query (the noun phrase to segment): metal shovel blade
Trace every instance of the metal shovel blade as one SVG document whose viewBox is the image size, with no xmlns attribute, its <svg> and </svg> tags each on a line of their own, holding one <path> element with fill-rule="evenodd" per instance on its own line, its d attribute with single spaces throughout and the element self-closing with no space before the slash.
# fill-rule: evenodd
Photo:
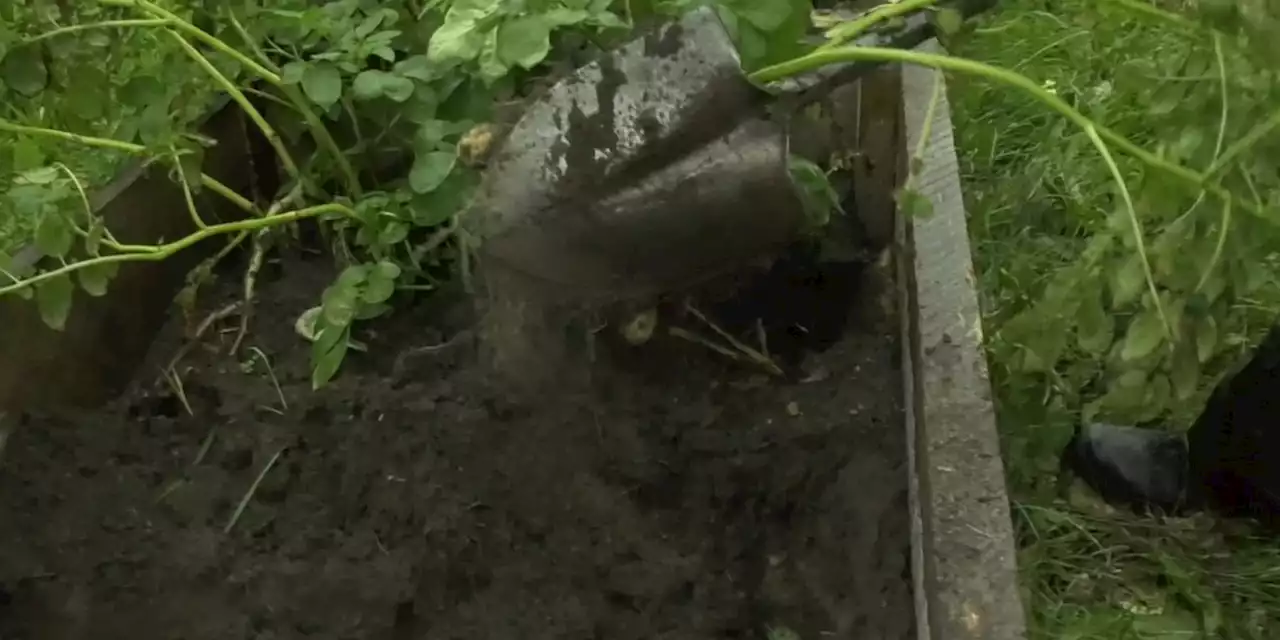
<svg viewBox="0 0 1280 640">
<path fill-rule="evenodd" d="M 684 286 L 735 267 L 793 239 L 804 222 L 802 208 L 788 173 L 786 133 L 781 125 L 762 118 L 760 106 L 769 96 L 745 79 L 734 45 L 713 9 L 702 9 L 633 41 L 601 60 L 579 69 L 531 105 L 502 143 L 490 164 L 476 204 L 464 218 L 469 232 L 481 239 L 480 258 L 485 266 L 509 269 L 575 297 L 639 295 Z"/>
</svg>

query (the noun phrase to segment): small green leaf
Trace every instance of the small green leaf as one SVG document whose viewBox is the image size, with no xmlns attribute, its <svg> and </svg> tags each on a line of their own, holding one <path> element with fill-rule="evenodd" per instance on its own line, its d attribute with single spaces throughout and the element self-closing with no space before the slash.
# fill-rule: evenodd
<svg viewBox="0 0 1280 640">
<path fill-rule="evenodd" d="M 455 166 L 457 159 L 456 152 L 446 151 L 434 151 L 426 153 L 419 153 L 411 170 L 409 177 L 410 187 L 417 193 L 422 194 L 432 192 L 443 183 Z"/>
<path fill-rule="evenodd" d="M 802 157 L 793 156 L 789 158 L 788 167 L 791 180 L 798 191 L 802 205 L 812 225 L 819 228 L 825 226 L 830 219 L 831 214 L 839 208 L 839 199 L 826 173 L 816 164 Z"/>
<path fill-rule="evenodd" d="M 74 237 L 70 223 L 57 210 L 47 212 L 41 219 L 36 229 L 35 242 L 37 248 L 46 255 L 56 257 L 65 257 L 71 249 Z"/>
<path fill-rule="evenodd" d="M 493 12 L 493 8 L 486 9 L 478 6 L 466 6 L 462 3 L 455 3 L 446 15 L 446 21 L 433 33 L 429 42 L 427 55 L 430 61 L 438 63 L 453 64 L 474 60 L 480 53 L 487 35 L 479 29 L 479 21 Z"/>
<path fill-rule="evenodd" d="M 1153 352 L 1165 341 L 1165 329 L 1159 315 L 1152 309 L 1147 309 L 1134 318 L 1127 331 L 1121 353 L 1121 357 L 1124 361 L 1131 362 L 1145 357 Z"/>
<path fill-rule="evenodd" d="M 332 106 L 340 99 L 342 92 L 342 80 L 340 71 L 335 65 L 325 62 L 313 62 L 307 66 L 301 80 L 303 91 L 314 103 L 326 109 Z"/>
<path fill-rule="evenodd" d="M 308 66 L 305 62 L 297 61 L 293 61 L 284 65 L 281 69 L 281 80 L 286 84 L 295 85 L 301 82 L 306 72 Z"/>
<path fill-rule="evenodd" d="M 930 199 L 914 189 L 903 189 L 898 192 L 898 199 L 899 207 L 902 213 L 909 218 L 916 219 L 923 219 L 929 217 L 933 214 L 933 205 Z"/>
<path fill-rule="evenodd" d="M 36 287 L 36 300 L 43 321 L 52 329 L 59 331 L 64 329 L 71 308 L 74 286 L 69 274 L 63 274 L 40 283 Z"/>
<path fill-rule="evenodd" d="M 963 26 L 963 16 L 958 10 L 950 8 L 944 8 L 936 11 L 933 16 L 934 23 L 940 33 L 945 36 L 953 35 L 959 32 Z"/>
<path fill-rule="evenodd" d="M 30 138 L 24 136 L 19 138 L 13 147 L 13 169 L 20 172 L 39 167 L 47 161 L 39 144 Z"/>
<path fill-rule="evenodd" d="M 392 221 L 384 226 L 378 234 L 378 243 L 385 247 L 392 246 L 401 242 L 406 239 L 409 231 L 408 225 L 398 221 Z"/>
<path fill-rule="evenodd" d="M 100 297 L 106 294 L 109 282 L 114 277 L 118 270 L 118 263 L 114 262 L 87 266 L 77 270 L 78 278 L 83 289 L 91 296 Z"/>
<path fill-rule="evenodd" d="M 28 98 L 36 96 L 45 89 L 49 81 L 49 71 L 45 64 L 43 49 L 39 46 L 21 46 L 9 51 L 0 60 L 0 81 L 18 93 Z"/>
<path fill-rule="evenodd" d="M 735 0 L 727 3 L 731 10 L 744 20 L 763 32 L 770 33 L 778 30 L 784 24 L 796 5 L 792 0 Z"/>
<path fill-rule="evenodd" d="M 425 82 L 431 81 L 435 79 L 435 75 L 432 64 L 426 55 L 415 55 L 398 62 L 394 67 L 394 71 L 397 75 Z"/>
<path fill-rule="evenodd" d="M 382 261 L 371 270 L 369 279 L 361 300 L 367 305 L 378 305 L 387 301 L 394 294 L 396 281 L 401 273 L 400 268 L 392 262 Z"/>
<path fill-rule="evenodd" d="M 413 96 L 415 89 L 415 85 L 411 79 L 394 75 L 388 74 L 383 84 L 383 91 L 386 96 L 393 101 L 403 103 Z"/>
<path fill-rule="evenodd" d="M 381 97 L 384 93 L 385 79 L 391 75 L 377 69 L 370 69 L 362 72 L 355 77 L 352 86 L 354 97 L 359 100 L 372 100 Z"/>
<path fill-rule="evenodd" d="M 312 384 L 313 390 L 318 390 L 330 381 L 334 377 L 341 366 L 349 347 L 349 341 L 350 329 L 348 324 L 341 326 L 324 326 L 318 327 L 316 338 L 312 346 Z"/>
<path fill-rule="evenodd" d="M 1137 255 L 1130 255 L 1120 267 L 1113 272 L 1111 283 L 1111 294 L 1113 307 L 1119 307 L 1130 303 L 1137 299 L 1144 288 L 1146 283 L 1145 274 L 1140 260 Z"/>
<path fill-rule="evenodd" d="M 1197 357 L 1195 346 L 1190 340 L 1182 340 L 1175 348 L 1170 365 L 1170 381 L 1172 385 L 1175 397 L 1180 401 L 1186 401 L 1193 397 L 1198 389 L 1201 371 L 1200 363 Z"/>
<path fill-rule="evenodd" d="M 1091 287 L 1082 299 L 1077 320 L 1077 341 L 1082 350 L 1095 356 L 1103 356 L 1111 346 L 1114 339 L 1114 321 L 1104 308 L 1098 287 Z"/>
<path fill-rule="evenodd" d="M 530 69 L 542 62 L 550 52 L 550 37 L 551 25 L 540 15 L 530 15 L 503 23 L 499 28 L 497 34 L 497 50 L 499 58 L 508 65 L 518 65 L 526 69 Z"/>
<path fill-rule="evenodd" d="M 1195 336 L 1198 359 L 1200 363 L 1207 363 L 1214 355 L 1218 346 L 1218 329 L 1216 321 L 1212 316 L 1204 316 L 1197 324 L 1197 328 Z"/>
</svg>

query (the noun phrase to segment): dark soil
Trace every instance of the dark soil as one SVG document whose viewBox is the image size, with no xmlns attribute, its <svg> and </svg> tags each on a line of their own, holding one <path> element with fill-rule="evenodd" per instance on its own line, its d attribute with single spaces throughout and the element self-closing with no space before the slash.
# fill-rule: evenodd
<svg viewBox="0 0 1280 640">
<path fill-rule="evenodd" d="M 28 416 L 7 441 L 0 474 L 0 639 L 69 639 L 464 638 L 469 640 L 721 638 L 906 639 L 913 633 L 897 318 L 890 284 L 879 267 L 792 265 L 748 289 L 750 297 L 713 308 L 721 321 L 750 335 L 757 318 L 799 367 L 781 379 L 664 333 L 636 348 L 601 333 L 589 377 L 557 372 L 559 392 L 520 401 L 497 380 L 465 337 L 446 349 L 400 357 L 411 349 L 447 340 L 466 324 L 438 308 L 412 309 L 366 330 L 369 354 L 352 354 L 339 377 L 319 393 L 310 391 L 308 349 L 293 332 L 293 318 L 313 302 L 330 275 L 319 263 L 294 265 L 287 277 L 264 283 L 249 342 L 270 360 L 225 357 L 234 319 L 190 351 L 177 369 L 189 408 L 155 376 L 180 342 L 164 337 L 132 392 L 101 411 L 75 416 Z M 275 459 L 230 531 L 223 532 L 256 477 Z"/>
</svg>

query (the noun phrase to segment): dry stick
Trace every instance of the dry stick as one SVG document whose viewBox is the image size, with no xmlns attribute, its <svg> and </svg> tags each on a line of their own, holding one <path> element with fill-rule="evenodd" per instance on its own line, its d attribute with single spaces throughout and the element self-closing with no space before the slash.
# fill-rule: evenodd
<svg viewBox="0 0 1280 640">
<path fill-rule="evenodd" d="M 174 369 L 179 361 L 187 354 L 192 346 L 217 322 L 239 311 L 244 301 L 235 301 L 213 312 L 201 322 L 188 340 L 178 350 L 167 365 L 167 369 Z"/>
<path fill-rule="evenodd" d="M 253 313 L 253 303 L 257 277 L 265 258 L 267 229 L 263 229 L 254 234 L 251 257 L 243 278 L 242 292 L 244 305 L 240 314 L 240 321 L 238 331 L 229 351 L 232 355 L 238 351 L 247 333 Z"/>
<path fill-rule="evenodd" d="M 750 361 L 764 368 L 775 375 L 784 375 L 782 369 L 768 356 L 746 345 L 725 331 L 690 304 L 686 302 L 685 309 L 710 328 Z M 681 337 L 685 337 L 678 334 L 673 329 L 672 334 Z M 710 346 L 707 341 L 703 340 L 704 345 Z M 724 353 L 723 349 L 714 350 Z"/>
<path fill-rule="evenodd" d="M 266 355 L 261 349 L 255 346 L 250 349 L 258 358 L 260 358 L 267 368 L 268 375 L 276 391 L 281 404 L 282 409 L 288 411 L 288 404 L 286 400 L 269 358 Z"/>
<path fill-rule="evenodd" d="M 248 490 L 242 498 L 223 530 L 223 534 L 229 534 L 242 515 L 266 475 L 278 460 L 286 448 L 281 448 L 275 453 L 261 470 Z"/>
<path fill-rule="evenodd" d="M 171 388 L 178 397 L 181 403 L 189 416 L 194 417 L 194 412 L 185 393 L 185 389 L 181 379 L 175 369 L 171 367 L 164 372 L 164 376 Z"/>
</svg>

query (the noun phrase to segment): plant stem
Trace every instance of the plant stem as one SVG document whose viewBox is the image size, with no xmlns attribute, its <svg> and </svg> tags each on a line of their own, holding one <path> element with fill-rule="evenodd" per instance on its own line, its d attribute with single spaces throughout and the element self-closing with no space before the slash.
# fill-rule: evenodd
<svg viewBox="0 0 1280 640">
<path fill-rule="evenodd" d="M 232 81 L 223 74 L 202 54 L 174 30 L 168 30 L 168 34 L 183 48 L 185 52 L 203 68 L 240 107 L 262 132 L 275 151 L 285 171 L 295 182 L 302 183 L 303 179 L 294 159 L 276 131 Z"/>
<path fill-rule="evenodd" d="M 0 118 L 0 131 L 6 131 L 11 133 L 52 138 L 92 147 L 102 148 L 135 155 L 145 156 L 149 150 L 143 145 L 112 139 L 82 135 L 54 129 L 21 125 Z M 206 174 L 201 173 L 201 181 L 204 186 L 228 199 L 240 208 L 256 216 L 260 214 L 255 205 L 229 187 Z"/>
<path fill-rule="evenodd" d="M 210 225 L 178 240 L 153 247 L 153 251 L 138 253 L 124 253 L 97 257 L 74 263 L 30 277 L 22 281 L 0 288 L 0 296 L 8 294 L 81 269 L 104 264 L 128 262 L 153 262 L 163 260 L 208 238 L 231 233 L 248 232 L 291 223 L 331 213 L 338 213 L 355 217 L 355 212 L 347 206 L 336 203 L 330 203 L 278 214 L 232 222 Z"/>
<path fill-rule="evenodd" d="M 99 0 L 103 5 L 135 8 L 168 21 L 171 27 L 231 57 L 262 79 L 281 90 L 300 111 L 312 134 L 333 158 L 342 174 L 348 190 L 353 197 L 359 197 L 362 191 L 357 174 L 343 151 L 324 124 L 311 108 L 311 104 L 296 87 L 285 83 L 279 74 L 271 70 L 212 35 L 148 0 Z"/>
<path fill-rule="evenodd" d="M 150 19 L 132 19 L 110 20 L 91 23 L 77 24 L 58 28 L 23 39 L 20 44 L 31 44 L 60 36 L 87 30 L 97 29 L 162 26 L 168 24 L 168 20 L 159 18 Z"/>
<path fill-rule="evenodd" d="M 879 5 L 857 18 L 833 27 L 827 31 L 828 42 L 818 47 L 817 51 L 829 50 L 856 39 L 877 25 L 888 20 L 910 14 L 933 5 L 937 0 L 903 0 L 896 3 Z"/>
<path fill-rule="evenodd" d="M 98 0 L 102 5 L 134 8 L 162 19 L 171 27 L 180 31 L 222 53 L 231 57 L 254 73 L 274 85 L 280 85 L 282 81 L 279 75 L 273 72 L 214 36 L 193 25 L 177 15 L 147 0 Z"/>
<path fill-rule="evenodd" d="M 976 76 L 1020 89 L 1066 118 L 1086 132 L 1091 128 L 1102 140 L 1153 168 L 1201 188 L 1224 201 L 1234 201 L 1233 195 L 1219 184 L 1209 182 L 1207 176 L 1184 166 L 1168 161 L 1138 146 L 1113 130 L 1099 125 L 1055 95 L 1047 91 L 1036 82 L 1021 74 L 968 59 L 924 52 L 875 47 L 845 47 L 814 52 L 804 56 L 758 70 L 748 77 L 757 84 L 767 84 L 828 65 L 860 61 L 905 63 Z M 1237 206 L 1261 218 L 1268 219 L 1261 210 L 1249 203 L 1233 202 Z M 1280 111 L 1272 119 L 1280 127 Z M 1274 224 L 1280 221 L 1268 220 Z"/>
<path fill-rule="evenodd" d="M 1206 172 L 1206 178 L 1218 175 L 1224 168 L 1254 145 L 1280 127 L 1280 110 L 1276 110 L 1267 120 L 1253 128 L 1239 139 L 1230 145 L 1226 149 L 1209 168 Z"/>
</svg>

